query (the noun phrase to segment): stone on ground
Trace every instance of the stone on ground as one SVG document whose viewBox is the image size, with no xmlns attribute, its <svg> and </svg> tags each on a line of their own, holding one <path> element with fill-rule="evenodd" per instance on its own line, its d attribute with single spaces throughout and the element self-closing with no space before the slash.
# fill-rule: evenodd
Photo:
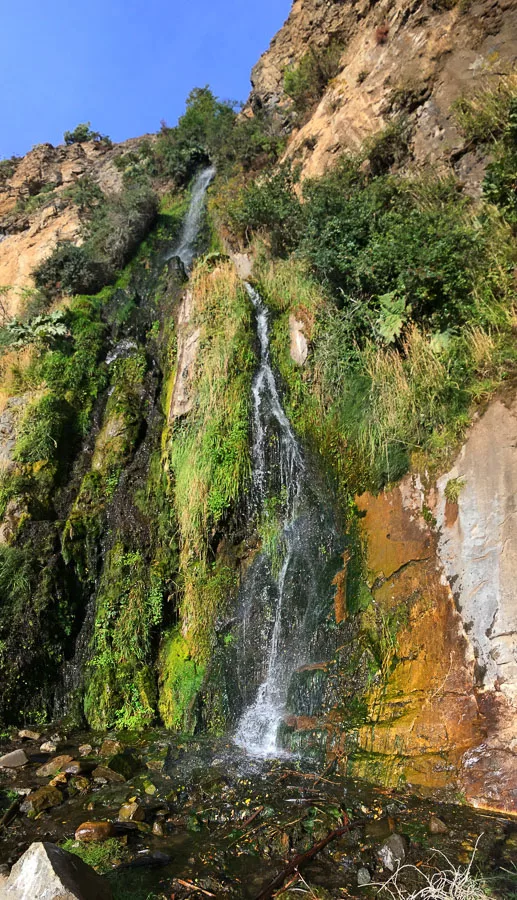
<svg viewBox="0 0 517 900">
<path fill-rule="evenodd" d="M 23 750 L 19 749 L 8 753 L 0 757 L 0 767 L 11 768 L 18 768 L 26 765 L 29 761 L 27 756 Z"/>
<path fill-rule="evenodd" d="M 78 857 L 51 843 L 36 842 L 32 844 L 14 866 L 6 883 L 0 886 L 0 900 L 65 900 L 112 900 L 111 889 L 104 879 Z"/>
</svg>

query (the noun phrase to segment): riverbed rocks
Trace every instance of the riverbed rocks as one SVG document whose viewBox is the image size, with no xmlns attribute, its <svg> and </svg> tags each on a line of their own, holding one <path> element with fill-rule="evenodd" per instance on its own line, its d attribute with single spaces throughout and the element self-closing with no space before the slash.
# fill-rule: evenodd
<svg viewBox="0 0 517 900">
<path fill-rule="evenodd" d="M 145 809 L 136 801 L 123 804 L 119 811 L 118 815 L 119 821 L 130 821 L 141 822 L 145 820 Z"/>
<path fill-rule="evenodd" d="M 41 737 L 41 733 L 28 729 L 23 729 L 18 732 L 18 736 L 21 740 L 34 741 L 39 741 Z"/>
<path fill-rule="evenodd" d="M 79 826 L 75 832 L 75 840 L 85 843 L 96 842 L 103 842 L 115 836 L 116 831 L 112 822 L 106 821 L 86 821 Z"/>
<path fill-rule="evenodd" d="M 27 756 L 22 749 L 18 749 L 5 754 L 0 757 L 0 767 L 5 768 L 19 768 L 25 766 L 29 761 Z"/>
<path fill-rule="evenodd" d="M 76 856 L 50 843 L 37 842 L 32 844 L 13 867 L 6 883 L 0 886 L 0 900 L 112 900 L 112 892 L 106 881 Z"/>
<path fill-rule="evenodd" d="M 69 755 L 59 755 L 49 760 L 38 768 L 35 774 L 40 777 L 50 777 L 65 769 L 67 765 L 73 761 L 73 757 Z"/>
<path fill-rule="evenodd" d="M 64 799 L 63 794 L 56 786 L 49 784 L 28 795 L 21 808 L 23 812 L 30 816 L 35 816 L 47 809 L 60 805 Z"/>
<path fill-rule="evenodd" d="M 406 858 L 407 846 L 407 841 L 400 834 L 394 833 L 380 846 L 377 852 L 378 857 L 383 866 L 393 872 L 401 865 L 403 864 Z"/>
</svg>

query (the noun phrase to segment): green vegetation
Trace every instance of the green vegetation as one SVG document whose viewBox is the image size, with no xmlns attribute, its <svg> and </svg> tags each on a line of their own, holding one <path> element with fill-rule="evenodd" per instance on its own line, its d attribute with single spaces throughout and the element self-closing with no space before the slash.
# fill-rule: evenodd
<svg viewBox="0 0 517 900">
<path fill-rule="evenodd" d="M 93 131 L 90 127 L 90 122 L 78 124 L 73 131 L 65 131 L 64 136 L 63 135 L 65 144 L 70 145 L 75 143 L 94 142 L 101 142 L 111 146 L 111 141 L 107 135 L 103 135 L 99 132 Z"/>
<path fill-rule="evenodd" d="M 258 164 L 262 165 L 276 160 L 283 145 L 283 141 L 270 120 L 264 113 L 251 117 L 237 118 L 236 108 L 237 104 L 218 100 L 207 86 L 194 89 L 187 98 L 185 112 L 174 129 L 164 123 L 154 148 L 154 166 L 157 173 L 174 179 L 177 186 L 185 185 L 200 166 L 212 161 L 216 163 L 220 176 L 228 175 L 237 168 L 242 167 L 247 170 Z"/>
<path fill-rule="evenodd" d="M 195 724 L 194 705 L 203 680 L 205 667 L 195 662 L 191 655 L 190 645 L 182 635 L 178 628 L 174 628 L 163 638 L 160 651 L 159 666 L 159 689 L 160 693 L 159 706 L 160 715 L 166 727 L 172 730 L 188 733 L 192 731 Z"/>
<path fill-rule="evenodd" d="M 464 478 L 456 478 L 452 479 L 449 479 L 445 487 L 444 493 L 446 500 L 450 503 L 457 503 L 462 490 L 466 482 Z"/>
<path fill-rule="evenodd" d="M 296 185 L 296 174 L 285 169 L 243 188 L 228 210 L 228 224 L 244 237 L 243 226 L 264 238 L 270 249 L 259 256 L 255 273 L 269 303 L 278 311 L 272 334 L 279 367 L 288 389 L 287 402 L 296 425 L 326 456 L 338 456 L 346 443 L 355 461 L 355 488 L 368 485 L 377 488 L 400 477 L 408 468 L 411 456 L 424 451 L 432 464 L 444 462 L 468 422 L 471 403 L 488 395 L 514 364 L 515 354 L 511 339 L 514 294 L 513 271 L 517 254 L 511 229 L 489 206 L 479 207 L 460 193 L 453 177 L 438 181 L 425 175 L 409 178 L 374 172 L 383 170 L 379 161 L 367 171 L 362 164 L 366 155 L 384 146 L 380 139 L 370 142 L 358 158 L 347 157 L 325 177 L 303 182 L 301 200 Z M 311 363 L 303 378 L 286 354 L 289 311 L 307 321 L 313 346 Z M 503 138 L 504 149 L 513 141 L 513 106 Z M 382 150 L 387 165 L 393 165 L 392 147 Z M 296 291 L 289 289 L 289 281 L 295 281 Z"/>
<path fill-rule="evenodd" d="M 65 840 L 61 845 L 62 849 L 77 856 L 94 869 L 100 874 L 104 874 L 108 872 L 115 866 L 129 859 L 129 854 L 125 845 L 118 838 L 110 838 L 102 842 L 93 842 L 85 843 L 71 839 Z"/>
<path fill-rule="evenodd" d="M 287 68 L 284 74 L 284 92 L 291 98 L 298 113 L 304 114 L 319 100 L 328 84 L 338 73 L 340 69 L 340 60 L 344 50 L 344 44 L 338 39 L 334 38 L 327 47 L 320 49 L 310 48 L 297 64 Z"/>
<path fill-rule="evenodd" d="M 205 664 L 212 643 L 215 620 L 229 598 L 233 588 L 233 572 L 219 559 L 214 560 L 209 536 L 219 530 L 246 486 L 250 471 L 248 435 L 249 399 L 254 360 L 251 344 L 251 311 L 246 295 L 231 264 L 225 263 L 212 270 L 201 261 L 195 269 L 192 278 L 194 313 L 193 326 L 200 329 L 200 351 L 203 364 L 198 366 L 194 386 L 196 405 L 186 419 L 177 421 L 172 431 L 169 453 L 169 463 L 173 484 L 174 500 L 181 541 L 180 569 L 183 581 L 182 617 L 193 660 Z"/>
</svg>

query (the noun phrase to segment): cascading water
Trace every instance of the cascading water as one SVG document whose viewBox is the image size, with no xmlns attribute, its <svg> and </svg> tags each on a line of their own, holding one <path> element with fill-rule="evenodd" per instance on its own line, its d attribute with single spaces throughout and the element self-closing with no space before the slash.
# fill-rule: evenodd
<svg viewBox="0 0 517 900">
<path fill-rule="evenodd" d="M 238 680 L 246 707 L 237 726 L 234 741 L 254 756 L 279 756 L 278 733 L 285 711 L 290 679 L 294 671 L 317 655 L 321 642 L 321 625 L 325 620 L 332 597 L 331 582 L 342 545 L 333 517 L 320 496 L 316 496 L 303 455 L 281 403 L 270 361 L 268 310 L 257 292 L 247 283 L 246 288 L 255 309 L 261 361 L 253 382 L 252 508 L 259 524 L 275 510 L 276 525 L 273 554 L 262 552 L 254 561 L 241 589 L 242 619 L 238 665 Z M 250 684 L 255 695 L 247 697 Z"/>
<path fill-rule="evenodd" d="M 178 242 L 166 255 L 166 260 L 175 257 L 180 258 L 187 272 L 191 269 L 197 250 L 197 241 L 204 209 L 205 197 L 208 188 L 215 175 L 215 167 L 210 166 L 200 172 L 196 177 L 192 187 L 190 205 L 181 230 Z"/>
</svg>

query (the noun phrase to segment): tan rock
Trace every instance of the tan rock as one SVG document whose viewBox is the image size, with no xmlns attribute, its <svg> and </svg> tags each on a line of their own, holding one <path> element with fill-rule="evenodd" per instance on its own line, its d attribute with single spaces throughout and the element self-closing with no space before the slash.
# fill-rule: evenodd
<svg viewBox="0 0 517 900">
<path fill-rule="evenodd" d="M 103 757 L 109 757 L 115 755 L 123 750 L 123 745 L 120 741 L 113 739 L 105 739 L 102 744 L 99 750 L 99 755 Z"/>
<path fill-rule="evenodd" d="M 73 757 L 68 755 L 60 755 L 51 759 L 36 770 L 36 775 L 39 777 L 46 777 L 56 775 L 60 770 L 64 770 L 68 763 L 72 762 Z"/>
<path fill-rule="evenodd" d="M 18 737 L 23 740 L 39 741 L 41 736 L 40 733 L 34 731 L 29 729 L 24 729 L 18 732 Z"/>
<path fill-rule="evenodd" d="M 19 749 L 18 750 L 12 751 L 0 757 L 0 768 L 19 768 L 25 766 L 29 761 L 27 756 L 23 750 Z"/>
</svg>

